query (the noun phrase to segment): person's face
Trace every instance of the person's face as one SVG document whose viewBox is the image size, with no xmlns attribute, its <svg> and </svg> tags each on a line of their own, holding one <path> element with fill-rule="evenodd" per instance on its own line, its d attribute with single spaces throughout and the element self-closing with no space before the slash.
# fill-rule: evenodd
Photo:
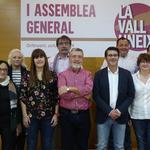
<svg viewBox="0 0 150 150">
<path fill-rule="evenodd" d="M 71 46 L 68 40 L 66 39 L 60 39 L 58 42 L 58 46 L 59 54 L 63 56 L 67 56 L 71 47 Z"/>
<path fill-rule="evenodd" d="M 12 54 L 11 61 L 12 66 L 18 67 L 21 66 L 23 60 L 22 55 L 21 53 L 16 51 L 17 52 L 13 52 Z"/>
<path fill-rule="evenodd" d="M 118 61 L 119 57 L 117 52 L 113 50 L 109 50 L 107 53 L 106 60 L 109 67 L 117 67 L 118 63 Z"/>
<path fill-rule="evenodd" d="M 70 62 L 71 67 L 74 69 L 80 69 L 82 66 L 83 60 L 83 56 L 82 52 L 78 51 L 72 51 L 69 56 Z"/>
<path fill-rule="evenodd" d="M 119 50 L 121 58 L 122 57 L 126 57 L 128 53 L 130 46 L 130 45 L 127 40 L 119 40 L 117 47 Z"/>
<path fill-rule="evenodd" d="M 43 68 L 45 64 L 45 57 L 44 56 L 40 56 L 36 58 L 34 58 L 34 63 L 37 69 L 38 68 Z"/>
<path fill-rule="evenodd" d="M 150 61 L 148 61 L 142 60 L 139 65 L 139 70 L 142 71 L 150 71 Z"/>
<path fill-rule="evenodd" d="M 6 79 L 8 72 L 8 68 L 6 64 L 5 63 L 1 63 L 3 64 L 0 64 L 0 82 L 2 82 Z"/>
</svg>

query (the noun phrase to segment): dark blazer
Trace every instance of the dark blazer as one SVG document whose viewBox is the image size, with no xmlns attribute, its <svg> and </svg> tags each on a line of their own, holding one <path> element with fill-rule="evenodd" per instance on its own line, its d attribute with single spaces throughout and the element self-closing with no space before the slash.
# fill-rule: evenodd
<svg viewBox="0 0 150 150">
<path fill-rule="evenodd" d="M 107 67 L 103 69 L 96 72 L 94 79 L 93 94 L 93 99 L 95 100 L 96 104 L 96 113 L 97 123 L 104 123 L 108 117 L 108 115 L 112 109 L 109 104 L 110 100 L 109 93 L 109 88 L 108 73 L 108 69 Z M 118 96 L 116 104 L 116 109 L 120 109 L 119 110 L 121 113 L 121 115 L 116 121 L 121 124 L 125 124 L 128 120 L 128 108 L 129 106 L 132 102 L 134 98 L 135 92 L 135 90 L 132 77 L 130 72 L 124 69 L 119 67 L 119 71 L 118 88 Z"/>
</svg>

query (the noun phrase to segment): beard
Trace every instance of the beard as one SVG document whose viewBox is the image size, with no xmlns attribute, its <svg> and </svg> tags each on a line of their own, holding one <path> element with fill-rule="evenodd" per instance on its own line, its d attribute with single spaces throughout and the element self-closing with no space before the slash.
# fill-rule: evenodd
<svg viewBox="0 0 150 150">
<path fill-rule="evenodd" d="M 81 64 L 73 63 L 72 62 L 71 67 L 75 69 L 79 69 L 83 67 L 82 66 Z"/>
</svg>

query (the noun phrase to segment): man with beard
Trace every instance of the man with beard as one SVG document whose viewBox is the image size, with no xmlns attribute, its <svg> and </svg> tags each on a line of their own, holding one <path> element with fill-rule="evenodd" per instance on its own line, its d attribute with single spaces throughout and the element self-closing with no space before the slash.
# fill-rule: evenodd
<svg viewBox="0 0 150 150">
<path fill-rule="evenodd" d="M 69 61 L 68 54 L 71 47 L 71 39 L 67 36 L 63 35 L 56 40 L 56 45 L 59 51 L 56 55 L 57 56 L 51 57 L 50 57 L 48 61 L 49 61 L 49 63 L 50 69 L 51 69 L 57 73 L 59 73 L 69 68 Z"/>
<path fill-rule="evenodd" d="M 89 108 L 91 104 L 90 99 L 92 93 L 92 89 L 93 85 L 92 76 L 90 72 L 84 69 L 82 65 L 83 61 L 83 50 L 78 48 L 73 48 L 70 52 L 69 56 L 70 68 L 63 72 L 58 75 L 58 83 L 60 99 L 60 120 L 62 139 L 62 150 L 87 150 L 88 148 L 88 139 L 90 131 L 90 123 Z"/>
</svg>

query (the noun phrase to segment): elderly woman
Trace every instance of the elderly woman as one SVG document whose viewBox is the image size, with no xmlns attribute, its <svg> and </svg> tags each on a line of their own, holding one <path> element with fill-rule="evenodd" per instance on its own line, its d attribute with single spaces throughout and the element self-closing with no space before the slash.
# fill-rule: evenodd
<svg viewBox="0 0 150 150">
<path fill-rule="evenodd" d="M 22 52 L 21 54 L 21 50 L 17 49 L 13 49 L 9 52 L 8 59 L 9 69 L 9 73 L 8 73 L 10 77 L 10 78 L 13 82 L 15 85 L 17 89 L 17 93 L 19 97 L 20 90 L 20 86 L 21 80 L 24 74 L 28 72 L 27 71 L 24 64 L 24 58 Z M 24 149 L 25 141 L 25 129 L 22 124 L 21 108 L 20 103 L 19 101 L 18 106 L 20 109 L 20 116 L 18 116 L 20 121 L 20 122 L 17 127 L 13 132 L 12 135 L 13 133 L 12 146 L 12 150 L 22 150 Z"/>
<path fill-rule="evenodd" d="M 8 67 L 9 67 L 7 62 L 2 60 L 0 60 L 0 132 L 2 140 L 2 150 L 11 150 L 12 148 L 11 143 L 13 138 L 11 138 L 12 136 L 12 131 L 16 128 L 18 120 L 17 119 L 18 112 L 17 101 L 17 94 L 16 89 L 13 83 L 10 79 L 8 75 Z"/>
<path fill-rule="evenodd" d="M 138 68 L 139 66 L 139 71 L 133 75 L 133 78 L 135 86 L 136 94 L 135 93 L 135 98 L 129 110 L 130 114 L 133 124 L 134 129 L 136 134 L 137 143 L 138 147 L 138 150 L 150 150 L 150 55 L 147 54 L 147 53 L 143 53 L 139 55 L 137 62 Z"/>
</svg>

